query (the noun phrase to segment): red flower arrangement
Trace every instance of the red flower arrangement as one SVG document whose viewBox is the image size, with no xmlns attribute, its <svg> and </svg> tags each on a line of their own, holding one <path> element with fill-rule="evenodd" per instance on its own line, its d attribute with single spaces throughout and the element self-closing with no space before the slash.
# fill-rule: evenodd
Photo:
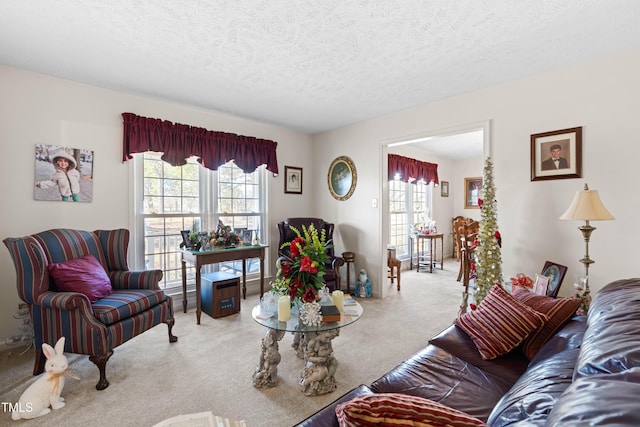
<svg viewBox="0 0 640 427">
<path fill-rule="evenodd" d="M 325 272 L 326 249 L 329 247 L 324 230 L 319 235 L 313 224 L 308 227 L 303 226 L 302 233 L 294 227 L 290 227 L 298 236 L 291 242 L 284 243 L 281 248 L 289 247 L 290 256 L 281 257 L 278 261 L 278 271 L 272 287 L 275 292 L 282 295 L 289 295 L 293 304 L 296 299 L 306 302 L 313 302 L 317 300 L 319 291 L 324 285 L 323 277 Z"/>
</svg>

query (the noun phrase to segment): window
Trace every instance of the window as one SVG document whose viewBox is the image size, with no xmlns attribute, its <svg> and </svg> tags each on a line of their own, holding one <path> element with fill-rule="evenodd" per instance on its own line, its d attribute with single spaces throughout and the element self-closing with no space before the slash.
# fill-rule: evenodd
<svg viewBox="0 0 640 427">
<path fill-rule="evenodd" d="M 427 185 L 421 182 L 414 184 L 410 183 L 406 183 L 396 179 L 389 182 L 390 229 L 390 243 L 396 247 L 396 257 L 401 258 L 407 258 L 409 255 L 409 235 L 413 230 L 415 224 L 424 224 L 428 221 L 431 211 L 431 200 L 433 184 Z"/>
<path fill-rule="evenodd" d="M 217 173 L 211 172 L 214 176 L 214 186 L 217 195 L 214 200 L 214 206 L 211 230 L 215 229 L 219 220 L 237 230 L 252 230 L 254 238 L 263 228 L 265 207 L 263 205 L 264 198 L 262 189 L 265 175 L 263 166 L 253 173 L 246 174 L 231 162 L 217 168 Z M 242 274 L 242 261 L 234 261 L 220 264 L 220 269 L 238 274 Z M 247 261 L 247 273 L 259 273 L 259 261 L 256 259 Z"/>
<path fill-rule="evenodd" d="M 389 181 L 390 228 L 390 243 L 396 247 L 396 257 L 400 258 L 404 256 L 408 256 L 408 238 L 409 228 L 407 210 L 407 184 L 399 180 Z"/>
<path fill-rule="evenodd" d="M 163 278 L 160 287 L 166 290 L 182 288 L 182 270 L 179 246 L 182 241 L 181 230 L 211 231 L 216 228 L 219 220 L 235 229 L 253 230 L 253 234 L 263 240 L 260 231 L 265 223 L 265 170 L 262 166 L 252 173 L 247 174 L 230 162 L 213 171 L 203 168 L 192 157 L 185 166 L 175 167 L 161 160 L 160 153 L 148 152 L 135 156 L 136 174 L 136 193 L 135 240 L 142 243 L 142 248 L 134 252 L 143 256 L 144 268 L 163 270 Z M 238 274 L 242 273 L 242 261 L 220 263 L 216 268 Z M 259 273 L 259 261 L 247 260 L 247 275 Z M 187 277 L 188 282 L 192 282 L 196 272 L 190 266 Z M 138 265 L 143 260 L 138 258 Z"/>
</svg>

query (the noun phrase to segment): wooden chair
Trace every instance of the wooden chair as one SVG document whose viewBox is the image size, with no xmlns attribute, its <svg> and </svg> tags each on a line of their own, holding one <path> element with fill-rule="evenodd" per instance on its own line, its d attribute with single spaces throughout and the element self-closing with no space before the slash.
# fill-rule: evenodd
<svg viewBox="0 0 640 427">
<path fill-rule="evenodd" d="M 462 252 L 466 249 L 468 254 L 479 231 L 479 221 L 471 220 L 468 222 L 461 221 L 463 222 L 457 227 L 458 239 L 458 244 L 459 248 L 458 253 L 460 263 L 457 281 L 462 279 L 464 271 L 464 263 L 465 259 Z"/>
<path fill-rule="evenodd" d="M 452 258 L 459 259 L 459 249 L 460 247 L 458 243 L 459 239 L 458 234 L 458 227 L 462 225 L 461 221 L 465 221 L 468 219 L 460 215 L 452 218 L 452 227 L 451 231 L 452 239 Z"/>
<path fill-rule="evenodd" d="M 454 235 L 456 254 L 455 258 L 460 261 L 460 268 L 458 276 L 457 281 L 460 281 L 462 274 L 462 264 L 461 251 L 464 245 L 465 228 L 464 228 L 472 219 L 459 216 L 456 217 L 452 227 Z"/>
<path fill-rule="evenodd" d="M 387 251 L 388 254 L 387 263 L 389 269 L 388 276 L 391 280 L 391 284 L 393 284 L 396 277 L 397 279 L 397 290 L 400 291 L 401 287 L 400 281 L 401 279 L 401 261 L 395 257 L 395 248 L 388 248 Z"/>
<path fill-rule="evenodd" d="M 469 293 L 471 270 L 471 265 L 475 258 L 475 251 L 476 247 L 473 243 L 473 240 L 467 240 L 464 247 L 461 248 L 461 257 L 463 272 L 463 281 L 462 279 L 463 288 L 462 301 L 459 310 L 459 316 L 467 312 Z M 476 238 L 477 234 L 471 234 L 470 237 Z"/>
</svg>

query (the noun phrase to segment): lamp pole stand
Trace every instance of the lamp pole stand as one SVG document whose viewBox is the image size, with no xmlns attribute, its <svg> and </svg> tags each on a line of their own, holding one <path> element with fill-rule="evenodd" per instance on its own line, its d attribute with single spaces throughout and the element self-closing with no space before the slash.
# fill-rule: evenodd
<svg viewBox="0 0 640 427">
<path fill-rule="evenodd" d="M 578 260 L 585 265 L 585 278 L 586 276 L 585 288 L 583 296 L 586 300 L 587 298 L 590 303 L 591 299 L 588 281 L 589 273 L 589 265 L 596 262 L 589 257 L 589 243 L 591 232 L 597 228 L 589 225 L 589 220 L 585 220 L 585 225 L 578 227 L 578 228 L 582 233 L 584 238 L 585 246 L 585 255 L 582 259 Z"/>
</svg>

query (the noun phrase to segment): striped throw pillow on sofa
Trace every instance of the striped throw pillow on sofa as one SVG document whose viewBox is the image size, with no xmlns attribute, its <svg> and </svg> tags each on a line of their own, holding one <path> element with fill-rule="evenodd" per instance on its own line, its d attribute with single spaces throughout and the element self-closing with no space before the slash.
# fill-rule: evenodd
<svg viewBox="0 0 640 427">
<path fill-rule="evenodd" d="M 459 327 L 472 339 L 483 359 L 490 360 L 510 352 L 523 342 L 528 336 L 546 323 L 549 319 L 546 315 L 538 312 L 519 301 L 509 294 L 499 285 L 494 285 L 476 309 L 460 316 L 453 322 Z"/>
<path fill-rule="evenodd" d="M 487 426 L 485 423 L 461 411 L 446 406 L 431 400 L 420 397 L 396 393 L 374 393 L 376 394 L 359 396 L 347 402 L 336 405 L 336 415 L 341 427 L 365 427 L 374 426 L 415 427 L 440 426 L 461 427 Z"/>
<path fill-rule="evenodd" d="M 565 298 L 554 298 L 547 296 L 538 295 L 522 288 L 516 288 L 513 292 L 513 296 L 520 301 L 538 312 L 543 313 L 549 317 L 549 321 L 525 339 L 522 345 L 522 351 L 529 360 L 532 360 L 535 355 L 542 346 L 566 323 L 573 317 L 580 304 L 580 299 L 575 297 Z"/>
</svg>

